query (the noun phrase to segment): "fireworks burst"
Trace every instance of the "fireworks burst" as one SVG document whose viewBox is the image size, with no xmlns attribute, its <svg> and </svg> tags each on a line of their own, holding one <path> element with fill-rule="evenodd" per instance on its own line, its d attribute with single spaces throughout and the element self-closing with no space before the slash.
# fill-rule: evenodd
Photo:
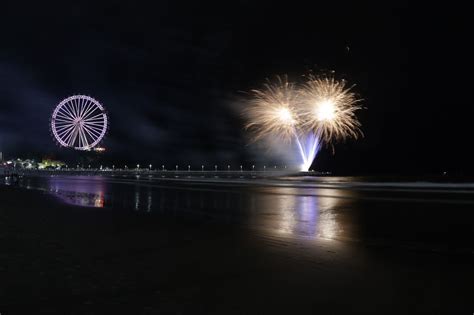
<svg viewBox="0 0 474 315">
<path fill-rule="evenodd" d="M 302 162 L 301 169 L 307 171 L 310 167 L 323 142 L 331 146 L 336 141 L 352 137 L 356 138 L 361 135 L 360 124 L 355 115 L 356 110 L 360 110 L 359 101 L 351 90 L 351 86 L 347 89 L 345 81 L 337 81 L 331 77 L 320 78 L 313 76 L 309 76 L 307 81 L 300 90 L 293 83 L 289 83 L 286 77 L 277 77 L 277 83 L 266 82 L 263 90 L 252 90 L 253 97 L 245 113 L 249 121 L 246 127 L 254 133 L 254 141 L 269 136 L 277 137 L 287 142 L 296 141 Z"/>
<path fill-rule="evenodd" d="M 337 81 L 333 78 L 318 78 L 310 75 L 309 79 L 300 92 L 302 104 L 302 110 L 305 120 L 302 127 L 309 132 L 315 132 L 322 141 L 328 144 L 345 139 L 349 137 L 357 138 L 362 134 L 360 130 L 360 124 L 354 112 L 362 108 L 358 105 L 359 101 L 351 90 L 351 87 L 347 88 L 345 80 Z"/>
<path fill-rule="evenodd" d="M 296 130 L 296 126 L 300 125 L 300 119 L 295 107 L 297 103 L 298 92 L 295 88 L 294 84 L 288 82 L 286 77 L 277 77 L 277 82 L 273 83 L 269 82 L 265 84 L 263 90 L 252 90 L 253 97 L 251 100 L 250 105 L 245 112 L 249 122 L 245 127 L 254 133 L 254 141 L 258 140 L 266 136 L 276 136 L 287 142 L 291 141 L 295 134 Z"/>
</svg>

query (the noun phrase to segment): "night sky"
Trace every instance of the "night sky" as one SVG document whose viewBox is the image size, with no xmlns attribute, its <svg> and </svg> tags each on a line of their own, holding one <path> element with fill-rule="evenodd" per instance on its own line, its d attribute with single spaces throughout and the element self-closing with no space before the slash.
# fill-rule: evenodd
<svg viewBox="0 0 474 315">
<path fill-rule="evenodd" d="M 2 9 L 0 55 L 0 149 L 7 158 L 49 156 L 71 160 L 78 153 L 59 148 L 52 139 L 49 128 L 49 118 L 56 104 L 69 95 L 86 94 L 96 98 L 107 108 L 111 122 L 104 144 L 108 151 L 100 159 L 105 162 L 120 161 L 131 163 L 214 165 L 265 163 L 283 163 L 276 157 L 249 145 L 240 112 L 246 96 L 243 92 L 261 86 L 265 79 L 284 74 L 297 82 L 309 71 L 335 71 L 336 77 L 347 79 L 361 98 L 366 109 L 358 113 L 365 138 L 336 145 L 334 154 L 326 148 L 317 158 L 313 168 L 343 174 L 384 173 L 428 174 L 472 172 L 471 134 L 472 100 L 470 87 L 471 73 L 470 24 L 466 15 L 427 8 L 400 7 L 396 8 L 345 7 L 340 3 L 330 6 L 313 1 L 303 4 L 288 2 L 284 7 L 271 2 L 256 4 L 252 1 L 223 2 L 217 6 L 196 1 L 191 3 L 155 2 L 152 6 L 137 3 L 119 4 L 94 2 L 86 5 L 54 4 L 7 6 Z"/>
</svg>

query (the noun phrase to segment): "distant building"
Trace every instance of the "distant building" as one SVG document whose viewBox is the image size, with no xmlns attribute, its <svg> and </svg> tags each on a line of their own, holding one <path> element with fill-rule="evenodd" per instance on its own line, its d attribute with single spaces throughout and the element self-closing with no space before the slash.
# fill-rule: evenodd
<svg viewBox="0 0 474 315">
<path fill-rule="evenodd" d="M 24 160 L 17 158 L 19 159 L 16 159 L 5 161 L 5 164 L 10 167 L 12 167 L 16 169 L 34 169 L 38 168 L 38 163 L 34 160 L 28 159 Z"/>
<path fill-rule="evenodd" d="M 0 150 L 0 162 L 3 162 L 3 154 Z"/>
<path fill-rule="evenodd" d="M 38 163 L 38 168 L 41 169 L 59 169 L 65 166 L 66 165 L 64 162 L 60 161 L 56 161 L 49 159 L 43 159 L 42 162 Z"/>
</svg>

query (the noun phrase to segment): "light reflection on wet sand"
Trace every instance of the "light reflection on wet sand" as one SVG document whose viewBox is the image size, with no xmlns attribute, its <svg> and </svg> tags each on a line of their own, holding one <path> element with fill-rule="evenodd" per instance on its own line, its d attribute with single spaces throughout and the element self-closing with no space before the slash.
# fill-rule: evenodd
<svg viewBox="0 0 474 315">
<path fill-rule="evenodd" d="M 338 215 L 335 211 L 339 200 L 335 198 L 320 197 L 313 195 L 300 195 L 298 189 L 292 189 L 286 188 L 279 192 L 277 187 L 270 195 L 262 195 L 259 199 L 259 204 L 254 206 L 252 225 L 270 231 L 276 235 L 296 236 L 313 239 L 314 238 L 335 239 L 343 230 L 337 220 Z"/>
<path fill-rule="evenodd" d="M 264 230 L 274 235 L 308 238 L 336 239 L 345 230 L 338 222 L 338 214 L 336 209 L 341 201 L 340 197 L 341 191 L 330 189 L 324 189 L 322 197 L 318 196 L 315 189 L 307 189 L 283 187 L 215 189 L 196 186 L 189 190 L 184 187 L 151 187 L 132 182 L 128 185 L 116 184 L 103 177 L 70 177 L 49 177 L 40 179 L 27 178 L 23 186 L 51 192 L 68 204 L 90 207 L 120 209 L 153 214 L 166 213 L 178 216 L 197 218 L 204 217 L 218 221 L 242 224 L 258 230 Z"/>
<path fill-rule="evenodd" d="M 178 217 L 197 221 L 213 221 L 219 225 L 230 224 L 255 230 L 263 236 L 289 238 L 360 241 L 370 240 L 376 243 L 385 242 L 414 244 L 423 243 L 432 244 L 438 248 L 450 248 L 454 247 L 471 248 L 468 219 L 460 223 L 457 216 L 451 213 L 470 213 L 474 201 L 472 193 L 446 192 L 444 188 L 440 191 L 396 189 L 388 190 L 347 188 L 351 178 L 346 178 L 344 188 L 336 188 L 303 186 L 282 180 L 277 185 L 259 183 L 252 180 L 246 180 L 241 183 L 214 183 L 211 179 L 200 182 L 178 181 L 173 179 L 149 178 L 143 180 L 132 178 L 92 176 L 47 176 L 43 177 L 24 177 L 17 185 L 27 188 L 42 190 L 58 196 L 65 203 L 91 207 L 102 207 L 110 211 L 133 212 L 153 216 L 167 216 Z M 455 227 L 448 237 L 442 230 Z M 464 229 L 457 228 L 461 223 L 468 227 Z"/>
</svg>

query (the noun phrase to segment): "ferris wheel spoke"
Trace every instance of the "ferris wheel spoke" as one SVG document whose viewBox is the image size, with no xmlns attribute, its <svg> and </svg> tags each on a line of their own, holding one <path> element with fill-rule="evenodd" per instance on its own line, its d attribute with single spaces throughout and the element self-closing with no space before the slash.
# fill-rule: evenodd
<svg viewBox="0 0 474 315">
<path fill-rule="evenodd" d="M 102 131 L 102 128 L 97 127 L 89 125 L 84 125 L 87 129 L 97 132 L 99 135 Z"/>
<path fill-rule="evenodd" d="M 96 132 L 99 134 L 101 134 L 103 130 L 103 128 L 95 127 L 96 126 L 87 125 L 87 126 L 85 125 L 88 129 Z"/>
<path fill-rule="evenodd" d="M 55 123 L 54 125 L 56 130 L 60 130 L 66 128 L 68 128 L 74 126 L 74 124 L 68 123 Z"/>
<path fill-rule="evenodd" d="M 70 116 L 72 120 L 73 118 L 73 121 L 75 117 L 74 115 L 70 108 L 69 109 L 68 104 L 64 104 L 60 111 L 62 113 L 63 111 L 65 115 L 66 114 Z"/>
<path fill-rule="evenodd" d="M 83 140 L 83 144 L 85 144 L 85 147 L 89 147 L 89 144 L 87 140 L 87 136 L 85 130 L 85 128 L 81 128 L 81 135 Z"/>
<path fill-rule="evenodd" d="M 67 143 L 68 146 L 72 146 L 71 140 L 72 140 L 76 132 L 76 127 L 74 127 L 71 132 L 67 135 L 68 136 L 64 138 L 64 142 Z"/>
<path fill-rule="evenodd" d="M 81 117 L 84 117 L 86 110 L 88 110 L 89 102 L 89 100 L 84 98 L 81 103 L 82 103 L 81 108 L 81 114 L 80 112 Z"/>
<path fill-rule="evenodd" d="M 97 125 L 103 126 L 105 123 L 104 119 L 102 118 L 98 118 L 93 120 L 84 121 L 86 124 Z"/>
<path fill-rule="evenodd" d="M 55 129 L 58 131 L 61 131 L 65 129 L 70 129 L 75 127 L 75 125 L 73 124 L 69 124 L 71 125 L 65 125 L 57 126 L 57 124 Z"/>
<path fill-rule="evenodd" d="M 76 104 L 78 115 L 78 117 L 81 117 L 81 99 L 76 99 Z"/>
<path fill-rule="evenodd" d="M 83 100 L 82 107 L 83 105 L 83 110 L 81 114 L 82 117 L 84 115 L 86 110 L 88 109 L 89 101 L 88 99 L 84 98 Z"/>
<path fill-rule="evenodd" d="M 84 119 L 86 121 L 94 120 L 103 119 L 104 115 L 103 113 L 94 113 L 94 116 L 91 116 Z"/>
<path fill-rule="evenodd" d="M 87 147 L 87 145 L 84 140 L 84 135 L 82 131 L 80 129 L 79 134 L 79 138 L 81 143 L 80 147 L 84 147 L 83 148 Z"/>
<path fill-rule="evenodd" d="M 88 116 L 87 115 L 91 112 L 92 112 L 96 109 L 96 105 L 91 99 L 89 102 L 89 107 L 87 111 L 85 112 L 84 117 L 84 118 Z"/>
<path fill-rule="evenodd" d="M 80 128 L 79 132 L 79 136 L 80 138 L 82 143 L 82 147 L 86 147 L 86 149 L 89 145 L 86 138 L 85 134 L 83 130 L 83 128 Z"/>
<path fill-rule="evenodd" d="M 65 140 L 65 142 L 69 143 L 71 139 L 74 135 L 76 131 L 76 126 L 74 126 L 67 134 L 67 135 L 64 140 Z"/>
<path fill-rule="evenodd" d="M 86 103 L 85 109 L 82 115 L 83 120 L 84 119 L 88 113 L 88 112 L 94 108 L 94 103 L 93 103 L 89 100 L 87 100 Z"/>
<path fill-rule="evenodd" d="M 102 118 L 102 120 L 90 121 L 85 122 L 86 124 L 91 125 L 102 128 L 105 124 L 105 122 Z"/>
<path fill-rule="evenodd" d="M 92 130 L 96 131 L 101 132 L 103 128 L 98 126 L 95 126 L 87 123 L 83 125 L 85 126 L 85 127 L 91 130 Z"/>
<path fill-rule="evenodd" d="M 90 138 L 91 137 L 93 140 L 96 136 L 96 134 L 94 133 L 86 127 L 84 126 L 85 133 L 86 131 Z"/>
<path fill-rule="evenodd" d="M 87 118 L 97 110 L 97 106 L 96 108 L 95 103 L 91 102 L 89 105 L 89 108 L 85 112 L 82 117 L 84 119 L 86 119 Z"/>
<path fill-rule="evenodd" d="M 56 130 L 58 134 L 63 131 L 69 129 L 73 128 L 75 126 L 73 125 L 65 125 L 63 126 L 56 126 Z"/>
<path fill-rule="evenodd" d="M 96 120 L 100 118 L 103 118 L 103 115 L 105 114 L 102 113 L 98 114 L 89 118 L 83 120 L 87 122 L 88 121 Z"/>
<path fill-rule="evenodd" d="M 89 130 L 86 129 L 87 134 L 90 136 L 91 140 L 93 143 L 97 143 L 101 138 L 101 135 L 96 132 Z"/>
<path fill-rule="evenodd" d="M 73 118 L 67 115 L 61 113 L 57 113 L 55 119 L 59 119 L 57 118 L 69 121 L 75 120 Z"/>
<path fill-rule="evenodd" d="M 99 139 L 98 138 L 99 135 L 97 135 L 90 131 L 86 128 L 84 128 L 84 129 L 94 143 L 95 139 Z"/>
<path fill-rule="evenodd" d="M 78 99 L 74 99 L 72 102 L 74 107 L 74 112 L 75 110 L 76 117 L 80 117 L 79 112 L 79 103 L 78 105 L 79 100 Z"/>
<path fill-rule="evenodd" d="M 69 128 L 74 126 L 75 125 L 69 124 L 66 125 L 66 124 L 61 125 L 55 124 L 55 128 L 57 131 L 61 131 L 61 130 Z"/>
<path fill-rule="evenodd" d="M 89 130 L 92 130 L 100 134 L 103 132 L 101 131 L 105 129 L 102 127 L 100 127 L 88 125 L 87 128 L 89 128 Z"/>
<path fill-rule="evenodd" d="M 84 113 L 83 118 L 84 119 L 86 119 L 88 117 L 97 110 L 96 104 L 92 102 L 91 102 L 90 106 L 86 112 Z"/>
<path fill-rule="evenodd" d="M 85 114 L 83 117 L 84 120 L 91 118 L 89 117 L 93 117 L 90 115 L 97 115 L 98 112 L 100 112 L 100 109 L 96 107 L 92 107 L 94 108 L 88 112 L 86 116 Z"/>
<path fill-rule="evenodd" d="M 80 103 L 79 105 L 80 99 L 76 98 L 75 100 L 74 98 L 74 103 L 77 115 L 77 117 L 80 117 Z"/>
<path fill-rule="evenodd" d="M 60 116 L 68 119 L 74 119 L 74 118 L 71 113 L 68 112 L 63 109 L 65 108 L 61 108 L 57 113 L 56 116 Z"/>
<path fill-rule="evenodd" d="M 75 146 L 76 142 L 78 143 L 79 142 L 78 139 L 79 130 L 80 129 L 76 128 L 74 134 L 72 138 L 72 146 Z"/>
<path fill-rule="evenodd" d="M 104 114 L 100 113 L 102 114 L 99 114 L 85 120 L 86 122 L 91 121 L 103 121 L 104 119 Z"/>
<path fill-rule="evenodd" d="M 57 134 L 60 138 L 62 141 L 66 142 L 68 141 L 63 141 L 67 139 L 74 130 L 74 127 L 73 127 L 68 129 L 57 133 Z"/>
<path fill-rule="evenodd" d="M 77 135 L 77 139 L 78 147 L 80 147 L 80 148 L 84 145 L 80 142 L 82 142 L 81 134 L 80 132 L 80 128 L 78 128 Z"/>
<path fill-rule="evenodd" d="M 75 115 L 74 109 L 71 103 L 66 103 L 63 107 L 65 111 L 69 113 L 71 115 L 73 119 L 77 118 L 76 113 Z"/>
<path fill-rule="evenodd" d="M 83 103 L 83 99 L 82 98 L 78 98 L 80 99 L 77 99 L 78 107 L 78 111 L 79 117 L 82 117 L 82 113 L 84 109 Z"/>
<path fill-rule="evenodd" d="M 73 122 L 69 119 L 60 118 L 56 117 L 54 120 L 56 122 L 67 123 L 71 123 Z"/>
<path fill-rule="evenodd" d="M 77 117 L 77 112 L 75 107 L 74 100 L 71 100 L 71 101 L 67 103 L 68 107 L 73 114 L 76 119 Z"/>
<path fill-rule="evenodd" d="M 101 130 L 94 128 L 90 127 L 92 126 L 88 126 L 84 125 L 85 129 L 93 133 L 96 137 L 100 137 L 102 130 Z"/>
<path fill-rule="evenodd" d="M 58 121 L 54 121 L 54 126 L 58 127 L 56 128 L 68 126 L 72 126 L 75 124 L 71 122 L 64 122 Z"/>
<path fill-rule="evenodd" d="M 63 131 L 64 130 L 69 129 L 74 127 L 74 125 L 59 125 L 61 126 L 55 125 L 55 129 L 58 133 Z"/>
<path fill-rule="evenodd" d="M 85 124 L 92 126 L 97 127 L 102 129 L 104 127 L 105 123 L 104 121 L 98 121 L 96 122 L 85 122 Z"/>
<path fill-rule="evenodd" d="M 95 106 L 93 110 L 89 111 L 90 112 L 86 115 L 84 117 L 85 120 L 92 118 L 99 115 L 103 114 L 104 110 L 97 106 Z"/>
<path fill-rule="evenodd" d="M 80 129 L 79 134 L 82 144 L 82 147 L 87 147 L 88 145 L 87 141 L 86 141 L 84 133 L 82 129 Z"/>
<path fill-rule="evenodd" d="M 74 130 L 67 130 L 69 131 L 65 132 L 61 135 L 58 136 L 61 138 L 61 141 L 59 142 L 68 143 L 73 134 Z"/>
</svg>

